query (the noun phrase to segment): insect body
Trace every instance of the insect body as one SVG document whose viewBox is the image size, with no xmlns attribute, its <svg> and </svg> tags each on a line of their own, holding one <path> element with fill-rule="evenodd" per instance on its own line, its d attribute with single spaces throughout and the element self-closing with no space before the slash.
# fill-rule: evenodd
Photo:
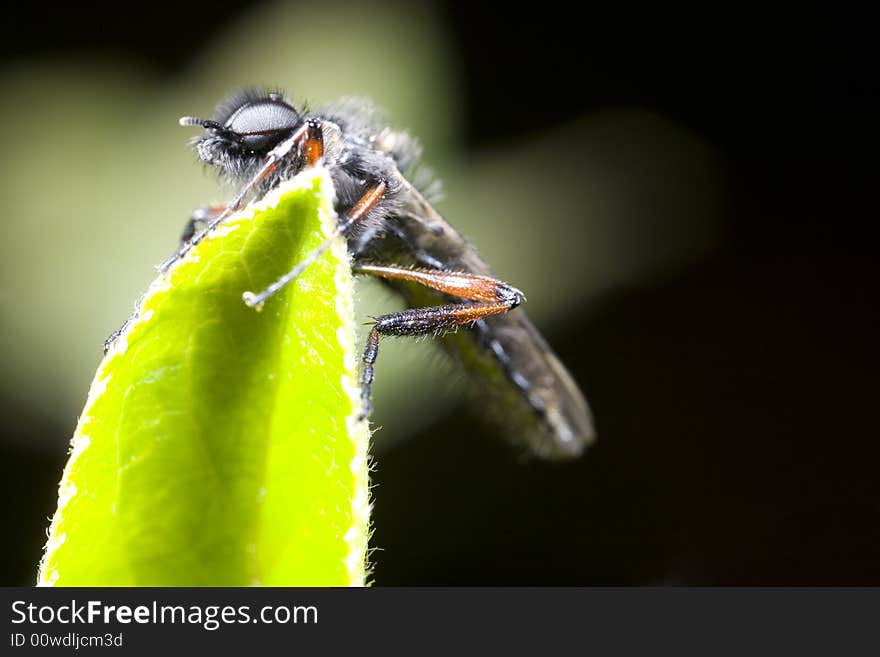
<svg viewBox="0 0 880 657">
<path fill-rule="evenodd" d="M 576 456 L 594 439 L 590 410 L 577 385 L 521 310 L 515 310 L 525 299 L 520 291 L 494 277 L 474 248 L 440 215 L 407 176 L 417 163 L 420 148 L 406 133 L 387 128 L 364 101 L 344 100 L 309 114 L 301 114 L 280 93 L 245 91 L 219 104 L 212 119 L 182 117 L 181 124 L 202 126 L 207 132 L 193 142 L 201 160 L 220 169 L 232 181 L 243 186 L 228 207 L 197 210 L 187 227 L 180 250 L 159 268 L 167 269 L 238 207 L 249 194 L 261 195 L 306 167 L 322 162 L 331 174 L 337 193 L 336 207 L 340 220 L 334 236 L 345 235 L 356 273 L 378 277 L 406 300 L 409 309 L 376 318 L 366 342 L 362 375 L 365 414 L 370 408 L 370 385 L 382 335 L 442 335 L 445 346 L 464 363 L 493 399 L 491 405 L 506 421 L 512 438 L 543 458 L 560 459 Z M 261 293 L 244 292 L 244 301 L 255 308 L 297 276 L 329 247 L 330 240 Z M 465 325 L 467 330 L 449 331 Z"/>
</svg>

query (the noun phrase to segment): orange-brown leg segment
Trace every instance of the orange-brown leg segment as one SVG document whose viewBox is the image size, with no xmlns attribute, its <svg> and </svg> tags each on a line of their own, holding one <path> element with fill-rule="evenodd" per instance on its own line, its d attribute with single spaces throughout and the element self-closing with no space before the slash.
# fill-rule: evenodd
<svg viewBox="0 0 880 657">
<path fill-rule="evenodd" d="M 304 156 L 311 166 L 316 166 L 324 154 L 323 130 L 320 121 L 316 119 L 310 119 L 307 123 L 307 133 L 302 147 Z"/>
<path fill-rule="evenodd" d="M 459 272 L 421 269 L 411 269 L 380 265 L 364 264 L 355 266 L 355 272 L 362 273 L 389 279 L 413 281 L 447 294 L 471 301 L 474 303 L 456 303 L 440 306 L 410 309 L 377 317 L 368 337 L 363 357 L 362 384 L 362 416 L 367 417 L 371 407 L 371 387 L 374 377 L 374 367 L 378 354 L 380 335 L 414 336 L 432 334 L 438 335 L 450 329 L 495 315 L 507 312 L 519 305 L 524 298 L 521 292 L 501 281 L 488 277 Z"/>
<path fill-rule="evenodd" d="M 455 297 L 476 301 L 487 302 L 512 301 L 517 295 L 520 297 L 518 303 L 522 301 L 522 293 L 501 281 L 490 277 L 461 272 L 421 268 L 406 268 L 367 263 L 354 265 L 354 273 L 362 273 L 386 279 L 405 280 L 417 283 Z"/>
</svg>

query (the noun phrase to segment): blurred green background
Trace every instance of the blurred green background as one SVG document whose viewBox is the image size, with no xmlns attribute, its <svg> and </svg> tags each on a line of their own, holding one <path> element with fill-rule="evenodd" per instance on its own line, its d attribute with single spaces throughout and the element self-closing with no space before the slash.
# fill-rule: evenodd
<svg viewBox="0 0 880 657">
<path fill-rule="evenodd" d="M 829 26 L 848 49 L 837 60 L 818 57 L 816 42 L 774 32 L 772 15 L 720 25 L 694 7 L 584 8 L 590 20 L 575 20 L 560 2 L 526 13 L 446 2 L 228 2 L 205 7 L 150 6 L 120 10 L 109 2 L 37 13 L 20 22 L 21 34 L 4 44 L 0 120 L 5 129 L 0 347 L 6 374 L 0 382 L 6 551 L 0 584 L 28 584 L 33 578 L 68 443 L 106 337 L 126 316 L 176 242 L 191 209 L 232 195 L 195 161 L 177 117 L 209 114 L 217 98 L 242 85 L 277 85 L 312 108 L 340 96 L 367 95 L 424 143 L 424 160 L 445 184 L 440 211 L 478 246 L 497 274 L 528 293 L 527 311 L 571 367 L 594 405 L 601 442 L 579 462 L 561 467 L 523 461 L 475 419 L 458 376 L 428 341 L 395 340 L 384 346 L 376 383 L 376 584 L 878 583 L 876 487 L 861 462 L 877 454 L 862 401 L 871 360 L 862 356 L 873 310 L 863 286 L 872 268 L 857 233 L 860 218 L 871 214 L 863 149 L 877 134 L 866 119 L 877 106 L 876 90 L 860 74 L 861 51 L 848 23 Z M 358 289 L 358 313 L 375 315 L 400 306 L 388 293 L 366 281 Z M 849 447 L 830 456 L 826 448 L 843 440 Z M 850 152 L 844 132 L 862 139 Z"/>
</svg>

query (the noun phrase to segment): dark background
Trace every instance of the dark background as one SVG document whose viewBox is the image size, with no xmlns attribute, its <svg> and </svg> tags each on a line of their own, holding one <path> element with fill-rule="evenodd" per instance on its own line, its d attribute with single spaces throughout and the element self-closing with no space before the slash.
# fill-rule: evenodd
<svg viewBox="0 0 880 657">
<path fill-rule="evenodd" d="M 822 12 L 803 5 L 776 9 L 730 2 L 707 7 L 644 2 L 579 5 L 577 15 L 565 3 L 541 2 L 534 7 L 510 8 L 449 3 L 443 12 L 456 39 L 466 80 L 466 137 L 477 150 L 614 105 L 634 104 L 673 118 L 711 143 L 723 159 L 729 198 L 721 248 L 688 269 L 613 294 L 570 317 L 548 337 L 589 393 L 602 439 L 583 459 L 566 466 L 521 461 L 499 441 L 475 440 L 474 417 L 460 412 L 383 455 L 376 477 L 376 584 L 880 584 L 880 486 L 877 482 L 876 349 L 875 243 L 867 232 L 877 213 L 879 85 L 874 23 L 837 5 Z M 247 3 L 224 0 L 191 7 L 153 2 L 145 10 L 109 2 L 53 9 L 44 4 L 26 4 L 0 45 L 7 62 L 46 51 L 136 54 L 171 77 L 198 44 L 232 22 Z M 4 540 L 0 549 L 0 583 L 31 583 L 66 456 L 0 445 Z M 22 437 L 69 432 L 42 411 L 2 401 L 3 431 Z"/>
</svg>

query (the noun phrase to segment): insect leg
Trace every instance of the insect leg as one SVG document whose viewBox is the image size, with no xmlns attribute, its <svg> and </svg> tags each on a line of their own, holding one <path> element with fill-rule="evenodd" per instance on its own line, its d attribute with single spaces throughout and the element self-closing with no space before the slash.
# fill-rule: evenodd
<svg viewBox="0 0 880 657">
<path fill-rule="evenodd" d="M 135 307 L 130 316 L 126 319 L 124 323 L 112 332 L 103 342 L 103 353 L 106 355 L 108 351 L 112 348 L 119 338 L 131 325 L 139 316 L 141 303 L 143 298 L 142 294 L 135 303 Z"/>
<path fill-rule="evenodd" d="M 259 309 L 266 300 L 296 278 L 327 251 L 337 237 L 346 235 L 353 225 L 369 214 L 381 199 L 387 187 L 387 182 L 381 178 L 377 183 L 366 192 L 348 212 L 345 217 L 337 226 L 332 235 L 289 272 L 271 284 L 257 295 L 249 291 L 243 292 L 243 300 L 250 307 Z"/>
<path fill-rule="evenodd" d="M 324 154 L 324 150 L 323 129 L 321 123 L 318 119 L 310 119 L 306 121 L 307 129 L 306 135 L 302 147 L 303 153 L 306 159 L 311 166 L 316 166 Z"/>
<path fill-rule="evenodd" d="M 442 306 L 410 309 L 377 317 L 368 337 L 363 357 L 362 384 L 362 416 L 367 417 L 371 407 L 371 387 L 374 377 L 374 366 L 378 355 L 379 343 L 381 335 L 414 336 L 432 334 L 436 335 L 465 324 L 470 324 L 491 316 L 508 312 L 522 303 L 524 296 L 519 290 L 497 279 L 460 272 L 413 269 L 382 265 L 362 264 L 354 268 L 355 272 L 385 278 L 415 282 L 436 290 L 475 303 L 453 303 Z"/>
<path fill-rule="evenodd" d="M 207 227 L 197 233 L 187 242 L 180 247 L 177 252 L 156 268 L 162 273 L 166 273 L 172 265 L 187 254 L 191 248 L 198 244 L 222 222 L 238 209 L 245 197 L 274 170 L 281 161 L 298 145 L 302 147 L 307 158 L 311 164 L 317 163 L 323 153 L 323 138 L 320 123 L 317 119 L 310 119 L 270 151 L 260 169 L 242 189 L 224 210 L 211 220 Z"/>
<path fill-rule="evenodd" d="M 136 309 L 125 321 L 125 322 L 111 333 L 103 342 L 103 353 L 106 355 L 108 351 L 112 348 L 119 338 L 128 328 L 137 317 L 139 312 Z"/>
<path fill-rule="evenodd" d="M 510 308 L 514 308 L 525 300 L 523 293 L 505 282 L 491 277 L 462 272 L 421 268 L 412 268 L 370 263 L 358 263 L 353 266 L 354 273 L 365 274 L 381 278 L 397 280 L 407 280 L 461 299 L 493 303 L 502 302 L 510 302 Z"/>
<path fill-rule="evenodd" d="M 193 212 L 185 227 L 181 237 L 181 247 L 189 242 L 197 232 L 198 227 L 206 225 L 215 219 L 225 208 L 225 206 L 214 205 L 198 208 Z"/>
</svg>

